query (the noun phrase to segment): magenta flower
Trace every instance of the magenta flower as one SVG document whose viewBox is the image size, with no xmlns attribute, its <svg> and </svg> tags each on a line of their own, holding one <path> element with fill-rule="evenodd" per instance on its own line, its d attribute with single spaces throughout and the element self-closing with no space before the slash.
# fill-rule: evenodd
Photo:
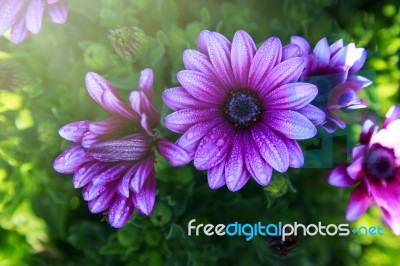
<svg viewBox="0 0 400 266">
<path fill-rule="evenodd" d="M 154 164 L 155 160 L 154 148 L 174 166 L 185 164 L 190 161 L 188 154 L 180 147 L 164 139 L 156 137 L 153 129 L 159 124 L 159 116 L 153 105 L 153 70 L 146 69 L 141 72 L 138 91 L 132 91 L 130 95 L 131 109 L 120 99 L 116 90 L 107 80 L 95 73 L 87 73 L 86 78 L 86 86 L 91 97 L 113 116 L 108 119 L 94 122 L 90 121 L 80 121 L 69 124 L 61 128 L 59 132 L 63 138 L 77 143 L 59 155 L 54 162 L 54 169 L 61 173 L 73 173 L 73 184 L 75 188 L 83 188 L 83 199 L 89 202 L 89 208 L 92 213 L 98 213 L 108 210 L 108 220 L 113 227 L 120 227 L 126 224 L 135 209 L 145 215 L 149 215 L 153 209 L 156 193 L 156 185 Z"/>
<path fill-rule="evenodd" d="M 377 127 L 369 119 L 364 123 L 360 138 L 361 145 L 354 148 L 352 153 L 353 161 L 351 164 L 340 165 L 333 170 L 329 177 L 329 183 L 334 186 L 345 187 L 356 185 L 350 199 L 346 214 L 346 219 L 351 220 L 356 220 L 373 204 L 378 206 L 382 209 L 385 221 L 396 235 L 400 235 L 400 127 L 400 108 L 394 105 L 387 113 L 382 129 L 377 132 Z"/>
<path fill-rule="evenodd" d="M 356 93 L 363 88 L 371 84 L 371 81 L 361 76 L 354 74 L 361 69 L 365 62 L 367 54 L 365 48 L 357 48 L 353 42 L 343 47 L 343 40 L 341 39 L 335 42 L 329 46 L 326 37 L 320 40 L 312 52 L 310 45 L 304 38 L 297 36 L 291 36 L 291 43 L 286 47 L 288 59 L 292 56 L 302 56 L 306 61 L 305 70 L 301 76 L 301 80 L 312 83 L 318 86 L 318 96 L 311 102 L 326 113 L 326 119 L 321 126 L 328 132 L 331 133 L 335 131 L 337 127 L 346 128 L 345 122 L 333 113 L 339 110 L 350 110 L 363 108 L 367 108 L 367 103 L 358 97 Z"/>
<path fill-rule="evenodd" d="M 269 39 L 257 50 L 252 38 L 242 30 L 236 32 L 232 44 L 223 36 L 217 32 L 201 31 L 198 40 L 198 51 L 186 50 L 183 54 L 183 59 L 186 69 L 176 74 L 181 87 L 171 88 L 163 92 L 163 100 L 174 112 L 165 118 L 164 125 L 171 130 L 183 134 L 176 143 L 185 148 L 194 160 L 195 167 L 200 170 L 208 170 L 208 184 L 214 190 L 226 184 L 231 191 L 236 191 L 243 187 L 251 176 L 262 186 L 266 186 L 270 181 L 272 169 L 285 173 L 289 167 L 300 167 L 304 161 L 302 151 L 296 140 L 311 138 L 316 134 L 316 128 L 310 120 L 317 124 L 324 121 L 324 113 L 308 103 L 317 95 L 317 89 L 315 85 L 293 81 L 299 78 L 304 68 L 304 59 L 295 57 L 282 62 L 282 49 L 280 40 L 275 37 Z"/>
<path fill-rule="evenodd" d="M 46 9 L 52 22 L 59 24 L 65 23 L 68 15 L 68 5 L 67 0 L 2 0 L 0 3 L 0 35 L 4 35 L 11 28 L 11 41 L 16 44 L 19 44 L 25 40 L 30 33 L 37 34 L 41 31 L 43 14 Z"/>
</svg>

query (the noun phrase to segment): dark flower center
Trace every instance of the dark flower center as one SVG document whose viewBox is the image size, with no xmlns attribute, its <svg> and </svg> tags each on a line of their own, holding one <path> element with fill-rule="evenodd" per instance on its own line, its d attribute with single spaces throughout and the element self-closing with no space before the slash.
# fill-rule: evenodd
<svg viewBox="0 0 400 266">
<path fill-rule="evenodd" d="M 394 176 L 396 168 L 395 163 L 395 158 L 393 149 L 389 149 L 380 145 L 375 145 L 371 147 L 366 156 L 363 163 L 363 169 L 367 176 L 373 179 L 378 180 L 383 180 L 392 179 Z"/>
<path fill-rule="evenodd" d="M 226 101 L 223 108 L 224 113 L 227 119 L 237 128 L 244 128 L 249 126 L 255 122 L 259 120 L 261 112 L 261 104 L 256 94 L 253 93 L 247 90 L 241 90 L 237 91 L 232 91 Z"/>
</svg>

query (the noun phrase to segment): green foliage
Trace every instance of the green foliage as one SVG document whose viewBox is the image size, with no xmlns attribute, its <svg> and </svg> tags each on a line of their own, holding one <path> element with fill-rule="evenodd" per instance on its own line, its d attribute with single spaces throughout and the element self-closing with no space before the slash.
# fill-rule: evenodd
<svg viewBox="0 0 400 266">
<path fill-rule="evenodd" d="M 302 35 L 313 44 L 326 35 L 331 42 L 339 38 L 367 48 L 369 54 L 364 74 L 375 82 L 363 92 L 363 97 L 369 100 L 371 108 L 370 113 L 382 116 L 393 103 L 399 103 L 400 65 L 400 10 L 395 1 L 271 0 L 227 1 L 197 0 L 100 0 L 69 0 L 69 21 L 64 25 L 54 25 L 45 19 L 41 34 L 31 36 L 21 45 L 15 46 L 3 37 L 0 41 L 0 265 L 246 265 L 399 265 L 400 241 L 384 226 L 384 237 L 302 237 L 292 251 L 282 258 L 274 251 L 267 239 L 259 237 L 247 242 L 243 237 L 187 236 L 187 223 L 194 218 L 197 223 L 226 224 L 237 221 L 244 223 L 268 222 L 345 223 L 344 214 L 351 189 L 332 188 L 325 182 L 330 169 L 292 169 L 284 175 L 274 173 L 269 187 L 263 188 L 252 181 L 239 192 L 233 193 L 224 188 L 217 190 L 209 189 L 205 172 L 195 171 L 192 165 L 173 168 L 159 155 L 156 161 L 157 183 L 157 201 L 151 217 L 144 217 L 136 212 L 125 227 L 113 230 L 103 219 L 104 214 L 94 215 L 90 213 L 78 190 L 72 189 L 71 175 L 59 175 L 51 168 L 54 157 L 71 144 L 60 139 L 57 132 L 62 125 L 74 121 L 87 119 L 94 120 L 104 117 L 105 113 L 92 101 L 85 89 L 83 76 L 89 71 L 96 71 L 111 81 L 125 97 L 136 87 L 141 69 L 151 67 L 155 72 L 156 105 L 164 117 L 168 112 L 160 98 L 161 92 L 168 87 L 177 86 L 176 73 L 183 68 L 182 53 L 185 49 L 196 49 L 198 32 L 204 29 L 217 30 L 231 39 L 236 29 L 244 29 L 252 35 L 258 45 L 271 35 L 279 36 L 285 44 L 291 35 Z M 335 139 L 331 154 L 310 153 L 305 160 L 309 166 L 328 158 L 336 165 L 346 160 L 342 150 L 356 143 L 360 125 L 354 124 L 345 131 L 350 140 Z M 118 47 L 109 39 L 110 29 L 138 29 L 141 45 L 137 51 L 130 46 L 120 46 L 138 39 L 130 31 L 118 35 Z M 352 226 L 382 224 L 380 209 L 372 209 Z M 321 143 L 318 139 L 302 143 L 303 148 L 313 149 Z M 161 125 L 156 134 L 172 139 L 176 138 Z M 127 49 L 129 57 L 121 56 L 120 47 Z"/>
</svg>

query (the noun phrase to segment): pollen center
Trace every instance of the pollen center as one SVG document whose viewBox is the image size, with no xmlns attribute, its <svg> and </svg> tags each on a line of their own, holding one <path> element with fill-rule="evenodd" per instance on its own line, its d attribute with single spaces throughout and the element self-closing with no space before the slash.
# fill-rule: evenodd
<svg viewBox="0 0 400 266">
<path fill-rule="evenodd" d="M 261 112 L 261 104 L 256 94 L 253 93 L 247 90 L 240 90 L 231 92 L 224 105 L 223 110 L 226 117 L 236 128 L 244 128 L 249 126 L 255 122 L 259 120 Z"/>
<path fill-rule="evenodd" d="M 395 158 L 393 150 L 377 145 L 371 147 L 363 163 L 363 167 L 368 176 L 375 179 L 380 180 L 384 180 L 393 178 L 395 173 L 396 168 L 395 163 Z"/>
</svg>

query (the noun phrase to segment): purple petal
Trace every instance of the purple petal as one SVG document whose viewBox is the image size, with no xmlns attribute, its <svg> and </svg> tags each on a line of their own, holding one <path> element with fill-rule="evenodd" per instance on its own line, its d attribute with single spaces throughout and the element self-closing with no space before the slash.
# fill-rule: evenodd
<svg viewBox="0 0 400 266">
<path fill-rule="evenodd" d="M 230 58 L 231 45 L 229 41 L 222 35 L 216 32 L 210 32 L 208 36 L 208 52 L 210 60 L 221 82 L 222 82 L 228 87 L 235 87 L 235 82 L 232 69 L 231 67 Z"/>
<path fill-rule="evenodd" d="M 30 3 L 27 8 L 26 13 L 26 26 L 29 31 L 34 34 L 38 34 L 40 32 L 42 24 L 43 14 L 45 6 L 44 0 L 31 0 Z"/>
<path fill-rule="evenodd" d="M 225 121 L 221 118 L 214 118 L 212 120 L 195 124 L 182 135 L 177 142 L 177 144 L 183 148 L 188 151 L 191 150 L 196 150 L 198 145 L 203 137 L 208 134 L 208 133 L 211 129 L 224 122 Z"/>
<path fill-rule="evenodd" d="M 130 121 L 122 117 L 118 116 L 114 116 L 110 118 L 105 120 L 93 122 L 92 121 L 89 125 L 89 131 L 94 134 L 97 135 L 107 135 L 117 131 L 121 128 L 126 127 L 126 125 L 131 123 Z"/>
<path fill-rule="evenodd" d="M 83 136 L 81 142 L 82 147 L 86 148 L 87 149 L 89 148 L 96 143 L 102 141 L 102 136 L 95 134 L 92 133 L 88 131 L 83 134 Z"/>
<path fill-rule="evenodd" d="M 362 129 L 361 134 L 360 132 L 359 142 L 362 144 L 368 145 L 370 141 L 372 136 L 376 133 L 378 128 L 372 121 L 367 119 L 364 123 Z"/>
<path fill-rule="evenodd" d="M 57 3 L 59 1 L 63 1 L 61 0 L 47 0 L 47 2 L 49 5 Z"/>
<path fill-rule="evenodd" d="M 25 18 L 24 16 L 23 16 L 19 18 L 18 22 L 13 25 L 10 38 L 13 43 L 17 45 L 21 43 L 28 37 L 29 33 L 26 27 Z"/>
<path fill-rule="evenodd" d="M 265 100 L 268 104 L 268 109 L 291 109 L 296 110 L 302 108 L 312 101 L 318 93 L 318 89 L 315 85 L 307 83 L 297 82 L 299 83 L 291 83 L 283 85 L 276 89 L 272 91 L 265 98 Z"/>
<path fill-rule="evenodd" d="M 131 163 L 130 163 L 122 162 L 124 163 L 120 163 L 113 165 L 112 165 L 104 169 L 102 173 L 101 173 L 92 179 L 92 184 L 96 186 L 101 184 L 105 184 L 116 180 L 122 178 L 127 169 L 131 167 Z"/>
<path fill-rule="evenodd" d="M 396 105 L 394 105 L 387 111 L 385 119 L 382 126 L 384 128 L 388 127 L 387 126 L 387 125 L 396 120 L 400 119 L 400 107 Z"/>
<path fill-rule="evenodd" d="M 299 36 L 291 36 L 291 43 L 299 46 L 302 52 L 303 56 L 311 53 L 311 48 L 308 42 L 303 38 Z"/>
<path fill-rule="evenodd" d="M 207 76 L 203 73 L 191 70 L 178 71 L 177 78 L 180 83 L 185 90 L 195 98 L 209 103 L 216 104 L 220 104 L 224 100 L 226 96 L 226 92 L 221 88 L 216 86 L 216 84 Z"/>
<path fill-rule="evenodd" d="M 150 68 L 145 68 L 147 69 L 143 69 L 140 74 L 139 85 L 139 91 L 143 91 L 150 103 L 153 103 L 154 99 L 154 91 L 153 86 L 154 74 L 152 69 Z"/>
<path fill-rule="evenodd" d="M 290 139 L 306 139 L 314 137 L 316 135 L 317 131 L 314 125 L 304 116 L 294 111 L 288 110 L 274 110 L 270 111 L 265 111 L 263 119 L 264 123 L 282 135 Z"/>
<path fill-rule="evenodd" d="M 237 186 L 243 182 L 239 182 L 245 167 L 244 165 L 243 144 L 243 132 L 237 131 L 232 143 L 230 153 L 226 156 L 225 173 L 225 181 L 227 186 L 229 190 L 233 191 L 233 192 L 238 190 L 242 187 Z"/>
<path fill-rule="evenodd" d="M 48 14 L 52 22 L 56 23 L 57 24 L 63 24 L 66 22 L 68 15 L 68 2 L 65 0 L 61 0 L 56 3 L 48 6 Z"/>
<path fill-rule="evenodd" d="M 0 19 L 1 23 L 0 24 L 0 35 L 4 35 L 6 31 L 12 27 L 13 25 L 18 19 L 19 18 L 18 14 L 23 6 L 25 2 L 23 1 L 5 1 L 1 6 Z"/>
<path fill-rule="evenodd" d="M 296 58 L 292 58 L 282 62 L 273 68 L 269 73 L 266 79 L 262 83 L 260 89 L 261 98 L 269 93 L 270 91 L 283 85 L 298 80 L 304 69 L 304 59 L 298 57 Z"/>
<path fill-rule="evenodd" d="M 325 113 L 318 108 L 313 105 L 309 104 L 304 107 L 296 111 L 308 118 L 315 126 L 322 124 L 325 120 L 326 115 L 325 114 Z"/>
<path fill-rule="evenodd" d="M 340 39 L 331 44 L 329 48 L 331 56 L 332 55 L 333 55 L 337 52 L 342 48 L 343 48 L 343 39 Z"/>
<path fill-rule="evenodd" d="M 367 56 L 367 51 L 363 48 L 356 48 L 354 54 L 355 52 L 354 56 L 355 58 L 350 69 L 349 68 L 349 73 L 355 73 L 359 71 L 363 66 L 366 60 Z"/>
<path fill-rule="evenodd" d="M 114 87 L 105 79 L 99 75 L 93 72 L 89 72 L 86 76 L 85 80 L 87 89 L 91 97 L 106 110 L 110 113 L 120 115 L 127 118 L 132 120 L 139 121 L 139 116 L 127 107 L 120 99 L 118 93 Z"/>
<path fill-rule="evenodd" d="M 148 216 L 150 215 L 153 209 L 155 201 L 156 195 L 156 181 L 154 169 L 153 170 L 147 180 L 140 192 L 134 195 L 132 199 L 135 207 L 141 214 Z"/>
<path fill-rule="evenodd" d="M 398 213 L 392 213 L 382 208 L 385 223 L 389 226 L 395 235 L 400 235 L 400 214 Z"/>
<path fill-rule="evenodd" d="M 365 153 L 368 149 L 368 146 L 366 145 L 359 145 L 361 146 L 357 146 L 352 149 L 352 156 L 353 160 L 355 160 L 361 157 L 364 157 Z"/>
<path fill-rule="evenodd" d="M 171 164 L 173 166 L 180 166 L 186 164 L 191 161 L 191 159 L 187 152 L 181 147 L 165 139 L 160 138 L 157 142 L 157 150 L 160 154 L 162 156 L 168 160 Z"/>
<path fill-rule="evenodd" d="M 127 171 L 125 173 L 120 182 L 119 181 L 118 190 L 119 194 L 127 198 L 130 196 L 130 186 L 132 179 L 133 179 L 136 172 L 140 163 L 136 163 L 132 165 L 131 165 L 130 169 Z"/>
<path fill-rule="evenodd" d="M 347 173 L 349 177 L 355 180 L 357 180 L 359 179 L 362 172 L 363 164 L 363 158 L 359 158 L 355 160 L 347 167 Z"/>
<path fill-rule="evenodd" d="M 370 205 L 370 201 L 368 193 L 362 185 L 356 187 L 351 196 L 350 199 L 346 212 L 346 219 L 350 221 L 353 221 L 357 219 L 363 214 L 364 214 Z"/>
<path fill-rule="evenodd" d="M 323 65 L 327 65 L 329 64 L 330 56 L 330 50 L 329 45 L 326 38 L 322 38 L 316 45 L 313 51 L 313 53 L 316 57 Z"/>
<path fill-rule="evenodd" d="M 357 91 L 372 84 L 372 81 L 364 77 L 356 75 L 352 75 L 348 77 L 347 80 L 348 84 L 350 82 L 355 84 L 356 85 L 351 87 L 354 89 L 356 89 L 356 91 Z"/>
<path fill-rule="evenodd" d="M 196 168 L 200 170 L 204 170 L 212 168 L 216 166 L 225 159 L 226 155 L 230 148 L 233 138 L 233 131 L 231 127 L 226 123 L 222 123 L 216 127 L 212 128 L 210 132 L 205 136 L 199 144 L 195 154 L 194 160 L 194 164 Z"/>
<path fill-rule="evenodd" d="M 252 61 L 249 72 L 249 79 L 248 83 L 251 88 L 256 90 L 261 87 L 262 82 L 265 80 L 269 73 L 281 60 L 282 48 L 280 40 L 276 37 L 271 37 L 263 43 L 261 47 L 257 51 Z"/>
<path fill-rule="evenodd" d="M 251 129 L 253 139 L 257 146 L 262 157 L 276 170 L 282 173 L 287 171 L 289 164 L 289 157 L 288 150 L 285 144 L 280 136 L 275 133 L 267 126 L 260 123 L 254 125 Z"/>
<path fill-rule="evenodd" d="M 79 145 L 75 145 L 62 152 L 55 160 L 53 166 L 54 170 L 60 173 L 73 173 L 84 163 L 92 159 L 86 154 L 86 153 L 84 149 Z"/>
<path fill-rule="evenodd" d="M 171 88 L 164 91 L 163 90 L 162 98 L 164 102 L 167 106 L 175 111 L 177 111 L 183 109 L 197 109 L 208 108 L 213 106 L 213 104 L 207 103 L 195 98 L 188 93 L 184 88 L 180 87 L 175 87 L 177 88 Z"/>
<path fill-rule="evenodd" d="M 289 153 L 289 166 L 295 168 L 300 168 L 304 163 L 304 158 L 303 153 L 300 146 L 297 142 L 297 141 L 289 139 L 286 139 L 285 142 L 287 148 Z"/>
<path fill-rule="evenodd" d="M 139 162 L 138 161 L 138 166 L 134 176 L 131 181 L 130 186 L 133 192 L 138 193 L 143 187 L 143 186 L 148 178 L 152 175 L 152 172 L 154 172 L 154 166 L 155 158 L 153 154 L 152 154 L 145 159 Z"/>
<path fill-rule="evenodd" d="M 107 165 L 103 163 L 95 162 L 87 162 L 89 163 L 82 164 L 79 168 L 74 174 L 73 179 L 73 184 L 74 188 L 80 188 L 86 185 L 90 182 L 92 182 L 93 178 L 97 177 L 99 175 L 106 169 Z"/>
<path fill-rule="evenodd" d="M 226 182 L 227 184 L 228 189 L 233 192 L 239 191 L 240 189 L 244 187 L 249 180 L 250 178 L 250 174 L 245 167 L 243 170 L 241 174 L 238 178 L 239 179 L 235 180 L 231 183 Z M 227 178 L 226 176 L 225 179 Z"/>
<path fill-rule="evenodd" d="M 89 201 L 88 206 L 91 213 L 99 213 L 104 211 L 108 209 L 113 201 L 116 195 L 115 190 L 107 190 L 101 194 L 96 198 Z"/>
<path fill-rule="evenodd" d="M 93 144 L 88 150 L 88 152 L 91 156 L 97 160 L 104 162 L 129 161 L 139 160 L 145 157 L 151 150 L 152 145 L 150 139 L 144 134 L 139 134 L 130 135 L 129 138 L 113 140 L 104 141 Z"/>
<path fill-rule="evenodd" d="M 328 181 L 330 185 L 340 187 L 346 187 L 351 186 L 357 183 L 357 181 L 351 178 L 350 177 L 347 173 L 347 166 L 345 165 L 341 165 L 333 169 L 329 176 Z"/>
<path fill-rule="evenodd" d="M 224 171 L 225 167 L 225 160 L 218 165 L 208 170 L 207 176 L 208 180 L 209 187 L 212 189 L 217 189 L 225 185 L 226 184 L 225 179 Z"/>
<path fill-rule="evenodd" d="M 208 121 L 216 117 L 221 117 L 221 111 L 217 109 L 208 108 L 210 109 L 199 110 L 187 109 L 180 110 L 170 114 L 164 118 L 164 125 L 169 129 L 174 132 L 183 133 L 191 127 L 196 124 L 201 122 Z"/>
<path fill-rule="evenodd" d="M 397 176 L 392 182 L 368 182 L 368 188 L 371 196 L 375 203 L 379 206 L 393 213 L 400 213 L 400 176 L 398 171 Z"/>
<path fill-rule="evenodd" d="M 82 139 L 83 135 L 88 129 L 90 122 L 90 121 L 85 120 L 83 121 L 73 122 L 62 127 L 59 131 L 60 136 L 65 139 L 68 140 L 75 142 L 80 142 Z"/>
<path fill-rule="evenodd" d="M 153 135 L 153 128 L 154 128 L 158 125 L 159 119 L 159 115 L 157 111 L 153 105 L 147 97 L 144 92 L 140 91 L 132 91 L 129 97 L 131 104 L 132 109 L 137 113 L 141 115 L 141 124 L 144 129 L 150 134 L 148 135 Z"/>
<path fill-rule="evenodd" d="M 245 159 L 246 167 L 249 172 L 256 182 L 262 186 L 267 186 L 270 181 L 272 173 L 272 167 L 264 160 L 260 154 L 256 145 L 253 140 L 250 132 L 245 132 L 245 139 L 249 142 L 244 146 L 245 152 Z"/>
<path fill-rule="evenodd" d="M 208 55 L 208 42 L 209 38 L 208 37 L 211 32 L 207 30 L 204 30 L 199 33 L 198 42 L 198 50 L 205 55 L 209 56 Z"/>
<path fill-rule="evenodd" d="M 286 44 L 282 49 L 282 61 L 284 61 L 291 58 L 295 57 L 299 57 L 302 56 L 302 52 L 300 47 L 298 45 L 294 44 Z"/>
<path fill-rule="evenodd" d="M 231 61 L 234 77 L 235 75 L 236 82 L 239 87 L 244 88 L 248 87 L 248 81 L 249 71 L 256 49 L 254 42 L 248 33 L 242 30 L 240 30 L 235 33 L 232 43 L 231 52 Z"/>
<path fill-rule="evenodd" d="M 119 228 L 123 226 L 127 223 L 133 212 L 134 208 L 133 204 L 131 200 L 118 195 L 114 200 L 109 209 L 108 216 L 108 220 L 112 227 Z"/>
<path fill-rule="evenodd" d="M 109 184 L 104 183 L 96 184 L 91 183 L 90 186 L 85 186 L 85 188 L 83 191 L 83 196 L 84 200 L 89 201 L 90 201 L 96 198 L 102 194 L 103 193 L 107 193 L 108 191 L 109 190 L 114 191 L 114 188 Z"/>
</svg>

